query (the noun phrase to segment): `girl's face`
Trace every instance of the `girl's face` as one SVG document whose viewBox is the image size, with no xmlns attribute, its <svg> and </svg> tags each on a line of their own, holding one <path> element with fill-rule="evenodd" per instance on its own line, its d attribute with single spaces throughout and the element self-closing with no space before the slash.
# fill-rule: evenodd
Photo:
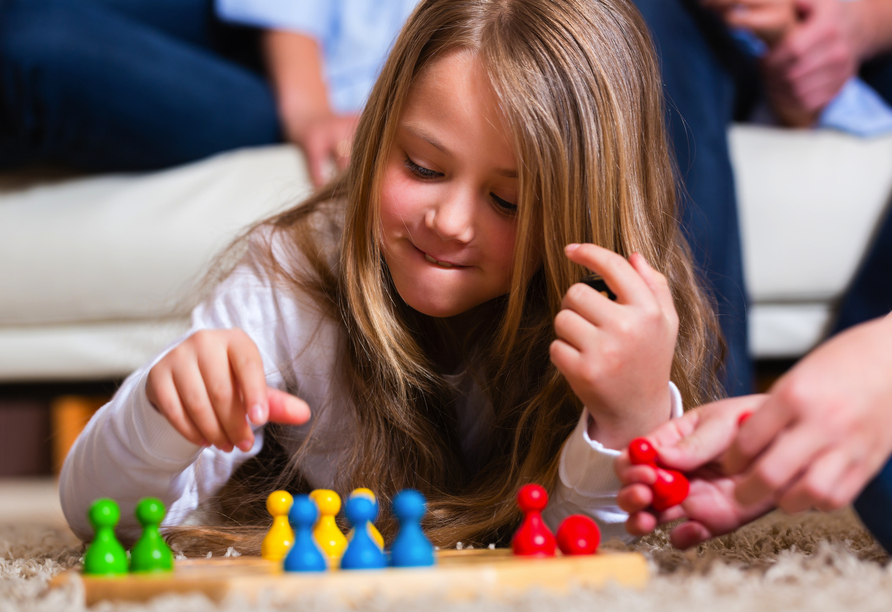
<svg viewBox="0 0 892 612">
<path fill-rule="evenodd" d="M 498 110 L 496 98 L 476 57 L 467 51 L 455 51 L 436 61 L 418 76 L 411 89 L 385 167 L 380 203 L 384 255 L 399 295 L 412 308 L 431 317 L 452 317 L 509 292 L 516 230 L 515 218 L 518 188 L 515 156 L 510 135 Z"/>
</svg>

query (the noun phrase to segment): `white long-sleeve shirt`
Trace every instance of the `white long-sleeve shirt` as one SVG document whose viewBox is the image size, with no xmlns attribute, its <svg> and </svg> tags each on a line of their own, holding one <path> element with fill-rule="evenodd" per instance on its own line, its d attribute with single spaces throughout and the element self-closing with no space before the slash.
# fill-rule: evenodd
<svg viewBox="0 0 892 612">
<path fill-rule="evenodd" d="M 145 388 L 147 373 L 166 351 L 127 379 L 110 403 L 98 411 L 71 449 L 61 473 L 60 490 L 62 507 L 71 529 L 85 542 L 93 537 L 87 514 L 90 504 L 100 496 L 115 499 L 121 507 L 120 536 L 126 540 L 135 540 L 141 530 L 133 514 L 140 498 L 151 495 L 162 500 L 169 510 L 163 525 L 178 525 L 205 500 L 217 493 L 238 466 L 259 452 L 263 442 L 263 426 L 256 429 L 255 445 L 248 451 L 223 452 L 215 448 L 202 448 L 184 439 L 147 399 Z M 313 488 L 331 488 L 340 458 L 357 434 L 351 416 L 350 401 L 338 379 L 337 357 L 344 344 L 341 329 L 331 320 L 319 314 L 311 300 L 276 287 L 255 263 L 243 264 L 218 286 L 213 296 L 193 311 L 191 331 L 170 346 L 201 329 L 241 328 L 252 338 L 261 353 L 269 386 L 294 393 L 308 403 L 312 412 L 311 422 L 295 428 L 284 450 L 294 452 L 313 429 L 310 451 L 299 468 Z M 622 527 L 627 515 L 615 505 L 619 485 L 612 464 L 619 451 L 605 448 L 587 435 L 589 414 L 584 410 L 577 426 L 562 449 L 559 481 L 543 517 L 553 529 L 569 514 L 586 513 L 598 521 L 604 540 L 614 537 L 629 538 Z M 493 409 L 469 374 L 446 378 L 460 391 L 457 403 L 459 434 L 465 458 L 473 462 Z M 682 414 L 681 397 L 671 382 L 672 417 Z"/>
</svg>

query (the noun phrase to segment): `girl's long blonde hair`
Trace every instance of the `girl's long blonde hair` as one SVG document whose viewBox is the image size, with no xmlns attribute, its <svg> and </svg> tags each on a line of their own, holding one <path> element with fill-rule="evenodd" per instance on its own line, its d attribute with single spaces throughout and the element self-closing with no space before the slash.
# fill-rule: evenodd
<svg viewBox="0 0 892 612">
<path fill-rule="evenodd" d="M 595 243 L 626 256 L 638 251 L 668 279 L 681 323 L 671 374 L 688 408 L 720 395 L 716 374 L 721 344 L 714 315 L 697 282 L 689 251 L 678 226 L 675 175 L 664 129 L 660 73 L 645 24 L 629 0 L 428 0 L 421 2 L 397 39 L 359 122 L 348 170 L 329 186 L 295 208 L 261 224 L 299 250 L 309 267 L 297 273 L 278 263 L 269 246 L 264 265 L 296 292 L 312 294 L 326 315 L 342 327 L 346 339 L 342 374 L 352 400 L 350 410 L 362 435 L 353 439 L 333 487 L 343 495 L 359 485 L 376 491 L 383 510 L 394 493 L 409 486 L 421 490 L 430 502 L 425 530 L 436 545 L 507 543 L 519 520 L 513 497 L 522 484 L 535 481 L 553 490 L 561 447 L 579 419 L 581 404 L 549 359 L 554 319 L 566 290 L 588 271 L 568 261 L 562 248 L 569 243 Z M 514 137 L 519 186 L 515 264 L 509 293 L 485 306 L 470 347 L 451 337 L 441 322 L 412 311 L 397 296 L 381 253 L 378 203 L 384 165 L 411 86 L 420 72 L 445 54 L 458 49 L 473 51 L 486 71 Z M 453 391 L 430 357 L 432 346 L 445 344 L 462 353 L 496 414 L 481 466 L 467 466 L 458 451 Z M 265 496 L 277 486 L 297 492 L 307 488 L 299 469 L 303 453 L 276 461 L 270 456 L 278 446 L 272 429 L 262 458 L 243 467 L 220 495 L 225 514 L 241 522 L 266 521 Z M 319 214 L 343 225 L 335 266 L 318 237 Z M 387 538 L 395 532 L 387 513 L 379 523 Z"/>
</svg>

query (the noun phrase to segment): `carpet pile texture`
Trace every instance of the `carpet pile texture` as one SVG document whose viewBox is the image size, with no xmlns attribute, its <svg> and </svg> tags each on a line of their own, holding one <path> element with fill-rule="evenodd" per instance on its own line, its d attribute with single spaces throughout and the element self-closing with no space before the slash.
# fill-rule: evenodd
<svg viewBox="0 0 892 612">
<path fill-rule="evenodd" d="M 850 509 L 833 513 L 790 516 L 775 512 L 740 530 L 684 553 L 671 548 L 665 533 L 657 533 L 627 548 L 645 553 L 652 569 L 650 582 L 642 591 L 611 585 L 601 589 L 578 589 L 566 595 L 533 592 L 504 601 L 481 599 L 458 604 L 431 597 L 395 602 L 372 597 L 360 609 L 372 611 L 421 610 L 432 612 L 444 610 L 481 611 L 486 610 L 636 612 L 640 611 L 685 612 L 700 610 L 728 612 L 853 611 L 892 611 L 892 564 L 883 549 L 869 536 Z M 84 609 L 83 596 L 76 585 L 52 591 L 46 587 L 50 578 L 61 571 L 79 566 L 83 549 L 72 535 L 58 527 L 0 524 L 0 612 L 54 612 Z M 255 605 L 233 598 L 218 605 L 200 596 L 161 596 L 146 604 L 102 603 L 90 609 L 106 612 L 188 611 L 193 612 L 241 612 L 247 609 L 265 611 L 336 612 L 347 609 L 336 602 L 308 593 L 298 599 L 280 600 L 273 594 Z"/>
</svg>

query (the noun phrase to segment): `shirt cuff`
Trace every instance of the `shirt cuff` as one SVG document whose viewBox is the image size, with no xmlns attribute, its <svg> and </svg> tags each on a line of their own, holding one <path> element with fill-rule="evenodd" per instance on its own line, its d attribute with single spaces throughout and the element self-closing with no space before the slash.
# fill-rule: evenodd
<svg viewBox="0 0 892 612">
<path fill-rule="evenodd" d="M 588 432 L 588 426 L 591 416 L 588 409 L 584 409 L 576 428 L 569 438 L 562 454 L 559 470 L 559 476 L 563 484 L 574 491 L 578 495 L 591 498 L 614 498 L 621 484 L 615 474 L 613 464 L 620 451 L 607 448 L 598 441 L 590 438 Z M 670 418 L 677 418 L 683 415 L 683 402 L 678 388 L 670 380 Z"/>
</svg>

